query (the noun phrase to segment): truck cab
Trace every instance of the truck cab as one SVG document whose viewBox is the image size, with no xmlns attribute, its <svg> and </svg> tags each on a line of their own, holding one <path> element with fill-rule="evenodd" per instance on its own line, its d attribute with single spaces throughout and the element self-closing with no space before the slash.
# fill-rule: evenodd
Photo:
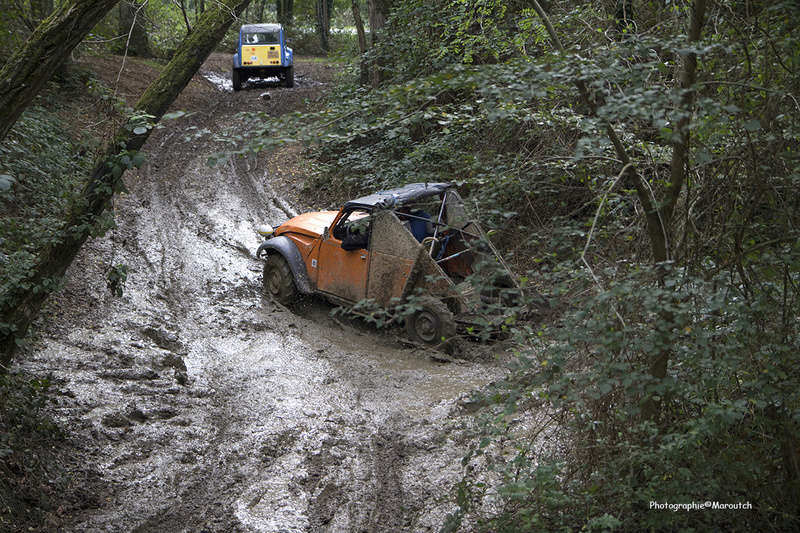
<svg viewBox="0 0 800 533">
<path fill-rule="evenodd" d="M 292 49 L 287 46 L 284 28 L 279 24 L 245 24 L 240 29 L 236 52 L 233 57 L 232 82 L 234 91 L 241 90 L 243 83 L 250 78 L 257 78 L 276 77 L 287 87 L 294 87 L 293 56 Z"/>
</svg>

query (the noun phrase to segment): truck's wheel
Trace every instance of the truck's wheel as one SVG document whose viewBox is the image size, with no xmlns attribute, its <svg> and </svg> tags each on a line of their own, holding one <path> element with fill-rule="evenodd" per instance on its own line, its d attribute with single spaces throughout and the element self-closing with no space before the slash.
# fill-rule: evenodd
<svg viewBox="0 0 800 533">
<path fill-rule="evenodd" d="M 272 296 L 275 300 L 284 305 L 288 305 L 296 301 L 299 294 L 294 283 L 293 275 L 286 261 L 280 254 L 272 253 L 267 258 L 264 265 L 263 276 L 263 285 L 265 295 Z"/>
<path fill-rule="evenodd" d="M 441 300 L 431 297 L 422 297 L 416 301 L 423 308 L 405 318 L 406 331 L 411 340 L 438 347 L 449 352 L 453 346 L 453 341 L 456 331 L 455 321 L 452 313 Z"/>
<path fill-rule="evenodd" d="M 241 90 L 242 86 L 242 80 L 240 71 L 235 68 L 232 71 L 232 81 L 233 91 L 237 91 Z"/>
<path fill-rule="evenodd" d="M 287 68 L 286 67 L 284 75 L 285 79 L 284 81 L 286 88 L 290 88 L 294 87 L 294 79 L 293 66 L 291 66 Z"/>
</svg>

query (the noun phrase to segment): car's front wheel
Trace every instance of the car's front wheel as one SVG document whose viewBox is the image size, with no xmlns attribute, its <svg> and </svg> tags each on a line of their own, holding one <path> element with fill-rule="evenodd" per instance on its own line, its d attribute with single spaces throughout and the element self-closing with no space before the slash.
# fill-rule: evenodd
<svg viewBox="0 0 800 533">
<path fill-rule="evenodd" d="M 455 321 L 452 313 L 441 300 L 431 297 L 423 297 L 414 302 L 422 308 L 405 318 L 406 331 L 411 340 L 437 347 L 445 351 L 451 351 L 456 331 Z"/>
<path fill-rule="evenodd" d="M 232 71 L 232 81 L 233 91 L 237 91 L 241 90 L 243 81 L 241 73 L 239 69 L 234 68 Z"/>
<path fill-rule="evenodd" d="M 288 305 L 296 301 L 299 295 L 295 285 L 293 275 L 285 259 L 280 255 L 276 253 L 272 253 L 267 258 L 264 265 L 263 276 L 263 286 L 265 295 L 269 295 L 281 304 Z"/>
</svg>

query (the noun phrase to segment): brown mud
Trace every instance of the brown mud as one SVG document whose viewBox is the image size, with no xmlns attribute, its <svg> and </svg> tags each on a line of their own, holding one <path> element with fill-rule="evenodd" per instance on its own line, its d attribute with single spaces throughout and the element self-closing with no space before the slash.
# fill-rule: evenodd
<svg viewBox="0 0 800 533">
<path fill-rule="evenodd" d="M 336 70 L 327 62 L 298 60 L 296 88 L 286 89 L 261 81 L 236 94 L 228 90 L 230 56 L 214 53 L 172 108 L 193 113 L 155 130 L 146 147 L 148 161 L 138 172 L 125 174 L 128 191 L 114 204 L 117 228 L 87 244 L 70 270 L 63 290 L 53 297 L 39 326 L 39 339 L 22 359 L 25 371 L 55 377 L 56 401 L 49 412 L 69 433 L 74 457 L 68 473 L 80 482 L 85 499 L 54 512 L 42 529 L 65 531 L 261 531 L 265 532 L 436 531 L 454 507 L 448 491 L 460 477 L 469 418 L 461 412 L 459 399 L 503 374 L 497 363 L 458 360 L 442 364 L 424 350 L 406 348 L 394 335 L 330 316 L 331 305 L 312 299 L 289 310 L 261 296 L 261 263 L 253 255 L 259 243 L 254 227 L 263 223 L 278 224 L 292 214 L 310 208 L 318 199 L 305 196 L 302 152 L 297 147 L 209 167 L 206 158 L 221 148 L 210 139 L 191 137 L 196 128 L 216 132 L 235 123 L 237 111 L 265 110 L 271 114 L 307 109 L 324 93 Z M 153 76 L 152 66 L 129 59 L 120 75 L 119 59 L 93 60 L 97 75 L 113 86 L 118 75 L 117 94 L 133 101 Z M 122 297 L 114 297 L 105 285 L 108 265 L 126 264 L 129 272 Z"/>
</svg>

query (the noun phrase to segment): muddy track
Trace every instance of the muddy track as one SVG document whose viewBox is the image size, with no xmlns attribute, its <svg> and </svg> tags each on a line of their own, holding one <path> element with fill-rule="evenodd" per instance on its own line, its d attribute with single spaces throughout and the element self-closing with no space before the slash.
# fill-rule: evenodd
<svg viewBox="0 0 800 533">
<path fill-rule="evenodd" d="M 445 493 L 460 475 L 460 460 L 465 450 L 457 399 L 501 374 L 496 365 L 470 362 L 438 363 L 426 352 L 404 348 L 391 334 L 330 318 L 330 305 L 312 299 L 289 310 L 261 297 L 261 263 L 252 256 L 259 242 L 253 228 L 260 223 L 278 224 L 296 211 L 307 209 L 301 193 L 302 180 L 272 173 L 267 156 L 207 167 L 206 157 L 220 148 L 209 141 L 187 139 L 190 126 L 216 131 L 235 122 L 237 111 L 261 109 L 276 113 L 306 108 L 305 98 L 317 98 L 331 77 L 328 65 L 301 61 L 296 68 L 301 83 L 293 91 L 265 85 L 237 93 L 227 92 L 198 77 L 174 107 L 196 113 L 156 131 L 147 146 L 148 162 L 138 173 L 124 177 L 129 191 L 114 206 L 118 227 L 103 238 L 90 241 L 72 267 L 64 290 L 51 302 L 37 343 L 26 356 L 24 367 L 35 373 L 55 375 L 58 400 L 51 412 L 69 430 L 76 460 L 70 476 L 91 481 L 84 503 L 66 508 L 49 522 L 59 531 L 286 531 L 436 531 L 453 507 Z M 109 263 L 125 263 L 129 270 L 124 297 L 113 297 L 105 287 L 104 273 Z M 202 71 L 226 77 L 228 56 L 214 54 Z M 138 76 L 133 72 L 127 92 L 135 94 Z M 260 95 L 266 90 L 272 95 L 267 104 Z"/>
</svg>

